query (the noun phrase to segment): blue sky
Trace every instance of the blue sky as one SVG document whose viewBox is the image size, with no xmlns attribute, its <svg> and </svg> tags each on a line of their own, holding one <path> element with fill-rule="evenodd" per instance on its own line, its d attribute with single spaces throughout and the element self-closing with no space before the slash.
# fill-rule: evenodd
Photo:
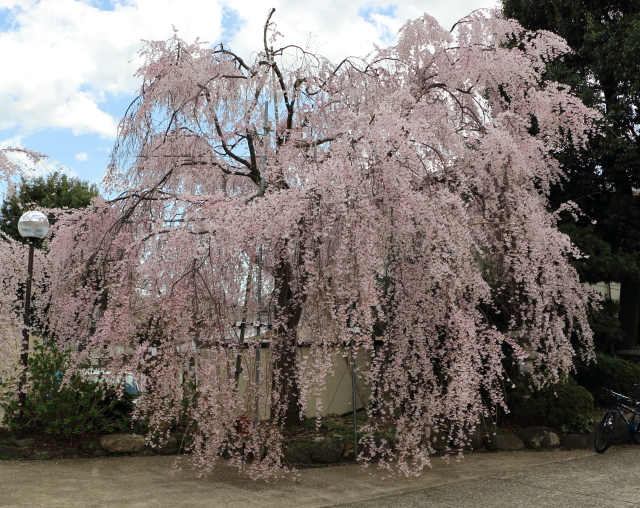
<svg viewBox="0 0 640 508">
<path fill-rule="evenodd" d="M 44 153 L 66 166 L 72 174 L 99 184 L 115 138 L 117 123 L 134 97 L 140 82 L 132 76 L 140 63 L 136 56 L 144 41 L 171 37 L 174 25 L 183 39 L 190 41 L 198 37 L 211 43 L 224 42 L 247 57 L 260 46 L 262 25 L 269 7 L 276 7 L 275 20 L 287 43 L 308 46 L 335 60 L 351 55 L 366 55 L 376 43 L 383 46 L 393 42 L 396 32 L 405 21 L 427 12 L 448 28 L 457 20 L 478 8 L 494 8 L 496 0 L 404 1 L 400 3 L 383 1 L 337 0 L 309 3 L 290 0 L 236 0 L 10 0 L 0 0 L 0 63 L 5 71 L 0 83 L 0 148 L 15 146 Z"/>
</svg>

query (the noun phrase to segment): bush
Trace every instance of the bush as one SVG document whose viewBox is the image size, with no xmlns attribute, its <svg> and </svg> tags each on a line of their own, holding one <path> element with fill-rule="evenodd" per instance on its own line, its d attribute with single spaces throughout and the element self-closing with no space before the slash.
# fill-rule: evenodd
<svg viewBox="0 0 640 508">
<path fill-rule="evenodd" d="M 130 426 L 133 407 L 132 397 L 125 393 L 119 396 L 117 387 L 106 385 L 80 375 L 72 375 L 68 383 L 62 385 L 62 380 L 69 365 L 69 354 L 60 352 L 56 348 L 39 346 L 34 354 L 30 355 L 28 366 L 30 385 L 24 409 L 24 417 L 27 422 L 26 430 L 30 435 L 68 441 L 75 439 L 81 439 L 86 436 L 124 430 Z M 17 416 L 18 405 L 16 400 L 1 403 L 5 410 L 4 422 L 12 431 L 18 427 Z M 8 398 L 14 394 L 7 393 Z"/>
<path fill-rule="evenodd" d="M 550 385 L 538 390 L 529 387 L 533 385 L 532 380 L 519 381 L 514 389 L 507 394 L 507 402 L 510 410 L 517 416 L 521 416 L 536 424 L 554 426 L 560 428 L 565 432 L 572 428 L 584 432 L 589 431 L 588 427 L 592 423 L 591 414 L 594 409 L 594 398 L 587 390 L 569 377 L 555 385 Z"/>
<path fill-rule="evenodd" d="M 602 393 L 601 388 L 608 388 L 614 391 L 630 396 L 634 396 L 634 384 L 640 384 L 640 365 L 620 358 L 597 352 L 596 355 L 596 363 L 592 363 L 588 365 L 582 364 L 577 364 L 577 371 L 576 380 L 594 395 L 596 402 L 602 404 L 606 404 L 610 402 L 609 398 Z"/>
<path fill-rule="evenodd" d="M 619 302 L 608 299 L 602 301 L 600 309 L 589 311 L 589 323 L 595 337 L 593 337 L 595 349 L 599 351 L 610 352 L 615 345 L 623 341 L 625 336 L 620 324 L 618 317 L 619 311 Z"/>
</svg>

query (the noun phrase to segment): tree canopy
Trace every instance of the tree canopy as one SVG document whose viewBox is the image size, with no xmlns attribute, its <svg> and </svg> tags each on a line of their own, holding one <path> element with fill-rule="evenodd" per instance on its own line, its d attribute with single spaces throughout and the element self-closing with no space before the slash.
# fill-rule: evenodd
<svg viewBox="0 0 640 508">
<path fill-rule="evenodd" d="M 573 51 L 549 64 L 545 78 L 551 81 L 565 83 L 588 105 L 602 113 L 601 128 L 591 133 L 588 145 L 582 150 L 566 150 L 558 155 L 569 181 L 554 188 L 550 198 L 554 205 L 571 200 L 577 203 L 585 215 L 577 222 L 570 220 L 561 226 L 589 257 L 576 264 L 584 280 L 591 282 L 616 281 L 621 283 L 620 320 L 626 336 L 623 348 L 636 346 L 640 313 L 640 203 L 637 197 L 640 182 L 640 3 L 630 0 L 592 0 L 587 2 L 574 0 L 503 0 L 504 15 L 519 21 L 526 30 L 549 30 L 564 38 Z"/>
<path fill-rule="evenodd" d="M 247 61 L 224 45 L 189 44 L 178 37 L 146 44 L 139 96 L 120 123 L 118 139 L 105 181 L 119 197 L 75 213 L 73 225 L 58 223 L 51 245 L 52 288 L 49 324 L 62 345 L 75 349 L 78 361 L 98 350 L 109 357 L 111 371 L 137 371 L 148 377 L 139 410 L 148 415 L 155 432 L 162 432 L 170 421 L 187 417 L 195 436 L 193 449 L 198 466 L 208 470 L 224 454 L 256 476 L 272 474 L 282 463 L 282 427 L 296 422 L 317 399 L 334 362 L 349 341 L 371 361 L 356 374 L 372 389 L 362 443 L 388 467 L 394 457 L 402 473 L 415 474 L 426 466 L 441 428 L 458 446 L 484 413 L 503 403 L 504 359 L 520 362 L 533 351 L 538 381 L 555 380 L 571 369 L 574 354 L 591 355 L 592 343 L 586 314 L 592 295 L 569 262 L 581 254 L 557 228 L 557 214 L 549 213 L 548 190 L 564 176 L 554 155 L 567 147 L 566 136 L 579 149 L 597 116 L 562 86 L 541 85 L 546 62 L 569 50 L 564 41 L 549 33 L 530 34 L 517 49 L 508 46 L 509 35 L 522 30 L 515 22 L 474 13 L 447 32 L 428 15 L 404 24 L 397 44 L 363 59 L 351 58 L 336 64 L 303 48 L 278 45 L 279 34 L 269 16 L 262 36 L 263 48 Z M 267 384 L 257 385 L 249 368 L 242 373 L 249 388 L 241 390 L 235 376 L 237 357 L 256 358 L 255 338 L 246 343 L 234 333 L 233 324 L 269 313 Z M 270 416 L 239 435 L 235 426 L 239 414 L 252 414 L 256 403 Z M 375 440 L 381 429 L 395 427 L 396 447 Z M 181 382 L 184 373 L 197 368 L 197 386 Z M 311 346 L 309 357 L 297 354 L 300 340 Z M 374 346 L 374 330 L 383 329 L 383 346 Z"/>
<path fill-rule="evenodd" d="M 21 176 L 20 182 L 11 194 L 7 196 L 0 207 L 0 231 L 17 241 L 27 243 L 25 239 L 19 234 L 17 224 L 21 215 L 27 211 L 38 209 L 56 209 L 63 210 L 84 208 L 90 205 L 92 199 L 99 195 L 99 189 L 96 185 L 57 171 L 44 175 L 40 175 L 32 178 Z M 53 219 L 55 214 L 50 213 L 49 218 Z M 42 245 L 41 240 L 37 244 Z"/>
</svg>

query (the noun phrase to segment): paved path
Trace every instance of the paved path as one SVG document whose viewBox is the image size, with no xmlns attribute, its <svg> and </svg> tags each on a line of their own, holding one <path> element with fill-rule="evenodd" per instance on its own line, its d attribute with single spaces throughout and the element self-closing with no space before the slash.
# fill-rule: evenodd
<svg viewBox="0 0 640 508">
<path fill-rule="evenodd" d="M 299 508 L 314 508 L 342 506 L 354 508 L 461 508 L 506 507 L 510 508 L 581 507 L 640 507 L 640 446 L 614 447 L 602 456 L 589 451 L 486 453 L 471 454 L 458 463 L 454 459 L 448 464 L 440 458 L 434 458 L 434 467 L 416 479 L 382 480 L 380 472 L 364 470 L 355 465 L 302 470 L 299 481 L 283 480 L 274 483 L 256 482 L 239 477 L 233 470 L 223 464 L 206 478 L 198 478 L 193 471 L 171 474 L 172 457 L 134 457 L 45 461 L 0 461 L 0 507 L 18 507 L 41 508 L 111 507 L 156 508 L 160 507 Z"/>
</svg>

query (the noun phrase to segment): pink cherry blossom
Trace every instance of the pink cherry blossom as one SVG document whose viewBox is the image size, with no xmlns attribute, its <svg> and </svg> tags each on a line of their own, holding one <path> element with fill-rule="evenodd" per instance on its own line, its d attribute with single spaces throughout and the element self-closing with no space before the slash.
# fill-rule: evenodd
<svg viewBox="0 0 640 508">
<path fill-rule="evenodd" d="M 592 356 L 592 338 L 585 314 L 594 297 L 569 262 L 581 254 L 557 228 L 546 198 L 551 184 L 565 178 L 553 155 L 569 142 L 582 145 L 596 115 L 563 87 L 541 82 L 547 61 L 569 51 L 565 42 L 550 33 L 525 34 L 515 49 L 508 40 L 525 32 L 514 22 L 477 11 L 446 32 L 428 15 L 404 24 L 396 45 L 336 64 L 301 47 L 281 47 L 271 17 L 265 26 L 263 49 L 245 61 L 227 47 L 185 42 L 177 37 L 145 44 L 139 96 L 120 123 L 119 136 L 105 181 L 118 198 L 100 202 L 57 225 L 50 245 L 49 324 L 58 342 L 74 349 L 78 361 L 94 354 L 109 360 L 112 372 L 135 372 L 146 380 L 138 411 L 149 419 L 154 432 L 165 433 L 180 419 L 194 436 L 192 465 L 207 473 L 222 456 L 254 477 L 270 477 L 283 466 L 283 427 L 296 423 L 318 400 L 326 380 L 354 337 L 357 350 L 371 358 L 356 374 L 370 391 L 363 463 L 377 455 L 379 465 L 413 476 L 428 465 L 436 437 L 443 435 L 458 449 L 470 429 L 504 403 L 505 359 L 518 363 L 533 349 L 537 383 L 552 382 L 571 370 L 575 355 Z M 254 381 L 256 341 L 250 326 L 241 343 L 237 323 L 258 320 L 258 263 L 261 267 L 262 316 L 271 320 L 259 387 Z M 261 423 L 238 432 L 238 417 L 253 419 L 257 400 Z M 395 428 L 396 445 L 374 439 L 381 430 Z M 311 353 L 302 359 L 296 351 L 300 341 L 310 345 Z M 376 326 L 383 345 L 373 344 Z M 535 116 L 538 133 L 528 132 Z"/>
</svg>

